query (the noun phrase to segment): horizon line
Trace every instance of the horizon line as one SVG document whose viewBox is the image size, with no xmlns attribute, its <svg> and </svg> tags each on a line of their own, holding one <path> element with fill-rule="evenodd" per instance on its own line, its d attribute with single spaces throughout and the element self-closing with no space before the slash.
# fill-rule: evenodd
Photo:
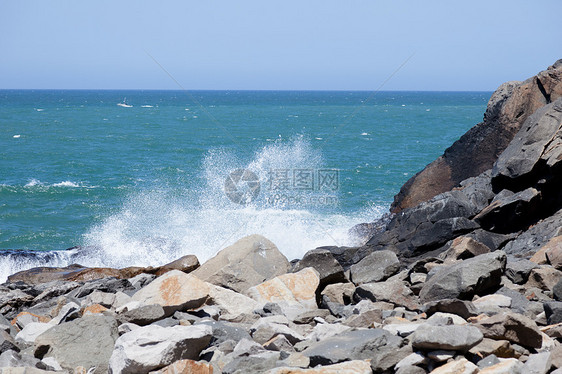
<svg viewBox="0 0 562 374">
<path fill-rule="evenodd" d="M 426 90 L 414 89 L 380 90 L 356 89 L 184 89 L 169 89 L 147 88 L 0 88 L 0 91 L 158 91 L 181 92 L 189 92 L 193 91 L 202 92 L 231 92 L 235 91 L 254 92 L 461 92 L 466 93 L 470 92 L 477 93 L 484 93 L 495 92 L 495 90 L 448 90 L 430 89 Z"/>
</svg>

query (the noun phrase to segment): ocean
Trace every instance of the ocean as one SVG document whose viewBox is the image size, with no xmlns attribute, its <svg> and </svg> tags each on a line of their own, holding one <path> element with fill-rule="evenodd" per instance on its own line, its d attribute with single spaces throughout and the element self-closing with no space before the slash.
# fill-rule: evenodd
<svg viewBox="0 0 562 374">
<path fill-rule="evenodd" d="M 63 266 L 73 263 L 114 267 L 161 265 L 186 254 L 194 254 L 203 262 L 228 245 L 249 234 L 261 234 L 273 241 L 290 260 L 301 257 L 307 251 L 322 245 L 353 245 L 357 242 L 347 231 L 357 223 L 372 221 L 384 214 L 403 183 L 437 157 L 467 130 L 482 120 L 490 92 L 196 91 L 38 90 L 0 90 L 0 282 L 14 272 L 36 266 Z"/>
</svg>

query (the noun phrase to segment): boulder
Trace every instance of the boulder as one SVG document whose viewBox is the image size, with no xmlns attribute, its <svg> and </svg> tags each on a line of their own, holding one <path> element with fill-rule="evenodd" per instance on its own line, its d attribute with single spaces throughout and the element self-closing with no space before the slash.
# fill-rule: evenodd
<svg viewBox="0 0 562 374">
<path fill-rule="evenodd" d="M 530 273 L 533 269 L 537 268 L 537 264 L 529 260 L 523 259 L 514 260 L 508 257 L 505 274 L 513 283 L 518 284 L 522 284 L 527 282 Z"/>
<path fill-rule="evenodd" d="M 317 248 L 306 253 L 301 260 L 297 262 L 292 271 L 293 272 L 297 272 L 307 267 L 311 267 L 317 270 L 320 276 L 320 289 L 321 289 L 330 284 L 344 282 L 347 280 L 346 279 L 343 268 L 328 249 Z"/>
<path fill-rule="evenodd" d="M 144 373 L 165 367 L 179 360 L 197 360 L 200 352 L 208 345 L 212 336 L 212 328 L 208 326 L 185 326 L 163 327 L 150 325 L 139 328 L 120 336 L 117 340 L 109 361 L 109 369 L 111 373 Z"/>
<path fill-rule="evenodd" d="M 455 263 L 458 260 L 462 260 L 470 258 L 486 253 L 490 252 L 490 248 L 487 246 L 468 236 L 459 236 L 453 240 L 448 250 L 444 252 L 441 258 L 443 258 L 445 264 Z"/>
<path fill-rule="evenodd" d="M 359 285 L 365 283 L 377 282 L 385 280 L 396 273 L 400 268 L 400 263 L 395 253 L 389 250 L 383 250 L 379 251 L 376 251 L 367 256 L 357 263 L 351 266 L 351 279 L 354 284 Z"/>
<path fill-rule="evenodd" d="M 316 298 L 316 291 L 319 285 L 320 279 L 318 272 L 313 268 L 306 268 L 298 272 L 281 275 L 265 282 L 250 288 L 247 291 L 248 296 L 260 303 L 274 302 L 280 305 L 287 316 L 292 319 L 307 310 L 312 310 L 317 309 Z"/>
<path fill-rule="evenodd" d="M 478 320 L 475 326 L 478 327 L 486 338 L 501 340 L 506 340 L 526 347 L 539 348 L 542 346 L 542 336 L 540 331 L 534 321 L 522 315 L 510 312 L 503 312 L 498 314 Z"/>
<path fill-rule="evenodd" d="M 547 302 L 543 304 L 548 324 L 550 325 L 555 324 L 562 323 L 562 302 Z"/>
<path fill-rule="evenodd" d="M 271 241 L 260 235 L 251 235 L 241 239 L 232 245 L 220 251 L 213 257 L 192 273 L 201 280 L 242 293 L 251 287 L 259 284 L 265 281 L 288 272 L 290 268 L 290 264 L 286 258 Z"/>
<path fill-rule="evenodd" d="M 488 356 L 493 355 L 497 357 L 507 358 L 514 357 L 515 352 L 509 341 L 505 340 L 496 340 L 485 338 L 479 343 L 468 351 L 470 353 L 480 358 L 483 358 Z"/>
<path fill-rule="evenodd" d="M 552 288 L 554 298 L 558 301 L 562 301 L 562 279 L 561 279 L 554 285 L 553 290 Z"/>
<path fill-rule="evenodd" d="M 490 366 L 484 368 L 478 373 L 483 374 L 521 374 L 525 373 L 524 368 L 524 364 L 520 361 L 514 358 L 509 358 Z"/>
<path fill-rule="evenodd" d="M 0 353 L 2 353 L 6 351 L 11 350 L 18 352 L 20 351 L 20 350 L 15 341 L 13 337 L 8 333 L 6 331 L 0 330 Z"/>
<path fill-rule="evenodd" d="M 414 331 L 411 340 L 412 345 L 414 349 L 435 350 L 449 350 L 466 351 L 483 340 L 483 334 L 475 327 L 466 325 L 462 326 L 456 325 L 438 326 L 427 324 L 423 324 Z"/>
<path fill-rule="evenodd" d="M 431 371 L 431 374 L 472 374 L 481 373 L 478 367 L 474 364 L 470 362 L 465 358 L 461 358 L 460 360 L 452 361 Z"/>
<path fill-rule="evenodd" d="M 144 326 L 165 318 L 166 313 L 161 305 L 157 304 L 153 304 L 151 305 L 145 305 L 129 310 L 121 314 L 118 318 L 121 323 L 132 323 L 140 326 Z"/>
<path fill-rule="evenodd" d="M 325 287 L 321 294 L 322 297 L 326 297 L 332 302 L 338 303 L 344 305 L 350 304 L 353 298 L 354 293 L 356 288 L 352 283 L 338 283 L 334 284 L 331 284 Z"/>
<path fill-rule="evenodd" d="M 249 297 L 228 289 L 208 283 L 209 289 L 210 289 L 207 304 L 217 306 L 221 312 L 221 319 L 228 319 L 232 318 L 234 319 L 243 314 L 252 314 L 254 310 L 258 307 L 259 303 Z"/>
<path fill-rule="evenodd" d="M 182 257 L 169 263 L 159 267 L 155 269 L 154 274 L 158 276 L 162 275 L 169 271 L 174 270 L 178 270 L 186 273 L 190 273 L 196 269 L 200 266 L 198 259 L 195 255 L 186 255 Z"/>
<path fill-rule="evenodd" d="M 139 306 L 145 306 L 155 304 L 161 305 L 164 309 L 166 315 L 171 315 L 174 311 L 196 308 L 202 305 L 207 299 L 209 295 L 210 289 L 208 285 L 193 275 L 184 273 L 178 270 L 172 270 L 161 276 L 138 291 L 132 297 L 132 302 L 139 302 Z"/>
<path fill-rule="evenodd" d="M 392 335 L 387 331 L 380 329 L 370 329 L 364 330 L 346 331 L 313 344 L 300 353 L 310 358 L 310 366 L 323 365 L 328 365 L 350 360 L 357 360 L 374 359 L 375 356 L 386 350 L 395 350 L 402 345 L 402 339 Z"/>
<path fill-rule="evenodd" d="M 545 251 L 545 256 L 549 264 L 558 270 L 562 270 L 562 236 L 558 236 L 553 238 L 543 247 Z"/>
<path fill-rule="evenodd" d="M 174 362 L 174 363 L 152 373 L 150 374 L 213 374 L 214 370 L 210 364 L 203 361 L 199 361 L 189 360 L 185 359 Z"/>
<path fill-rule="evenodd" d="M 377 302 L 378 301 L 382 301 L 392 303 L 397 306 L 403 306 L 411 310 L 419 310 L 421 307 L 411 289 L 407 287 L 406 283 L 397 279 L 384 282 L 367 283 L 357 287 L 354 297 L 358 299 L 366 299 Z"/>
<path fill-rule="evenodd" d="M 557 99 L 562 93 L 561 77 L 562 73 L 562 62 L 558 62 L 536 76 L 523 82 L 508 82 L 501 85 L 494 93 L 490 99 L 483 121 L 471 129 L 450 147 L 438 158 L 406 182 L 394 199 L 391 210 L 396 213 L 430 199 L 439 194 L 450 190 L 468 178 L 477 176 L 490 168 L 512 140 L 528 117 L 541 107 Z"/>
<path fill-rule="evenodd" d="M 107 373 L 108 364 L 113 348 L 114 343 L 118 336 L 117 323 L 113 317 L 97 315 L 83 317 L 54 327 L 39 335 L 35 340 L 34 353 L 37 358 L 43 359 L 52 356 L 60 365 L 64 369 L 71 371 L 78 366 L 88 368 L 97 367 L 92 373 Z"/>
<path fill-rule="evenodd" d="M 25 326 L 25 328 L 16 335 L 16 341 L 26 344 L 33 344 L 37 338 L 39 336 L 43 333 L 52 328 L 53 328 L 53 325 L 47 323 L 35 322 L 31 322 Z"/>
<path fill-rule="evenodd" d="M 441 268 L 432 276 L 428 279 L 422 288 L 419 295 L 423 302 L 454 298 L 468 298 L 499 286 L 501 278 L 506 266 L 506 254 L 502 251 L 497 251 L 491 253 L 480 255 L 449 266 L 445 266 Z"/>
<path fill-rule="evenodd" d="M 352 361 L 344 362 L 332 365 L 327 365 L 319 367 L 306 369 L 291 367 L 280 367 L 269 370 L 264 373 L 269 374 L 371 374 L 372 372 L 369 362 L 364 360 L 354 360 Z"/>
<path fill-rule="evenodd" d="M 444 299 L 432 302 L 426 304 L 424 308 L 427 315 L 431 315 L 435 313 L 440 312 L 455 314 L 462 317 L 462 318 L 467 319 L 470 317 L 478 315 L 478 311 L 472 302 L 463 300 L 455 299 Z"/>
<path fill-rule="evenodd" d="M 539 289 L 544 291 L 548 291 L 552 290 L 559 280 L 562 279 L 562 272 L 553 268 L 552 266 L 542 265 L 531 270 L 527 283 L 526 282 L 525 287 L 529 289 L 535 287 Z"/>
</svg>

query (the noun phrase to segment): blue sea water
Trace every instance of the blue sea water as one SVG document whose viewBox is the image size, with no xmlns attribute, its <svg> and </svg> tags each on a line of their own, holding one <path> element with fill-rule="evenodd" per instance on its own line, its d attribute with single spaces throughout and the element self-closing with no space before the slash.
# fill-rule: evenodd
<svg viewBox="0 0 562 374">
<path fill-rule="evenodd" d="M 38 265 L 66 265 L 75 261 L 87 266 L 160 265 L 185 254 L 196 254 L 201 262 L 245 235 L 259 233 L 271 239 L 289 259 L 300 257 L 308 250 L 321 245 L 353 245 L 355 239 L 348 236 L 348 229 L 357 223 L 371 221 L 387 211 L 393 197 L 405 181 L 438 156 L 472 126 L 481 121 L 490 92 L 302 92 L 276 91 L 110 91 L 0 90 L 0 249 L 5 255 L 0 258 L 0 280 L 16 271 Z M 247 204 L 234 203 L 225 192 L 225 183 L 231 172 L 238 169 L 251 172 L 227 187 Z M 7 255 L 9 249 L 48 251 L 51 255 L 35 258 Z M 82 250 L 55 252 L 73 246 L 83 246 Z M 130 107 L 118 106 L 125 99 Z M 253 185 L 247 175 L 256 176 Z"/>
</svg>

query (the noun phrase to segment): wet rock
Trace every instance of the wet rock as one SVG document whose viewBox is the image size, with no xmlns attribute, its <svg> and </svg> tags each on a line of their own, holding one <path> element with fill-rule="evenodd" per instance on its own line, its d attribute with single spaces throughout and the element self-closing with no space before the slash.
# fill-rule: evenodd
<svg viewBox="0 0 562 374">
<path fill-rule="evenodd" d="M 329 284 L 345 282 L 346 280 L 343 267 L 342 267 L 329 250 L 318 248 L 307 252 L 299 262 L 295 266 L 292 272 L 297 272 L 306 268 L 311 267 L 317 270 L 320 276 L 320 289 L 322 289 Z"/>
<path fill-rule="evenodd" d="M 232 289 L 238 292 L 244 292 L 249 288 L 279 275 L 285 274 L 289 271 L 290 265 L 286 258 L 271 241 L 260 235 L 252 235 L 241 239 L 232 245 L 220 251 L 213 257 L 192 273 L 201 280 L 223 287 Z"/>
<path fill-rule="evenodd" d="M 480 255 L 450 266 L 440 268 L 435 274 L 428 279 L 420 292 L 420 299 L 425 302 L 443 299 L 458 298 L 467 298 L 494 288 L 499 286 L 501 276 L 505 270 L 506 262 L 506 254 L 501 251 L 497 251 L 487 254 Z"/>
<path fill-rule="evenodd" d="M 287 317 L 294 318 L 306 310 L 312 310 L 317 309 L 316 298 L 316 291 L 319 285 L 320 279 L 317 271 L 312 268 L 306 268 L 296 273 L 285 274 L 248 289 L 247 294 L 259 303 L 274 302 L 280 305 Z"/>
<path fill-rule="evenodd" d="M 162 306 L 167 315 L 171 315 L 174 311 L 200 307 L 205 302 L 209 295 L 210 290 L 208 285 L 191 274 L 186 274 L 177 270 L 173 270 L 161 276 L 135 293 L 132 298 L 133 302 L 138 302 L 140 306 L 158 304 Z"/>
<path fill-rule="evenodd" d="M 183 359 L 197 360 L 199 354 L 208 344 L 212 335 L 212 329 L 208 326 L 176 326 L 167 328 L 156 326 L 145 326 L 134 330 L 121 336 L 117 340 L 109 361 L 109 371 L 115 373 L 136 373 L 147 372 L 161 368 Z"/>
<path fill-rule="evenodd" d="M 363 330 L 347 331 L 312 344 L 309 348 L 305 349 L 302 354 L 310 358 L 311 366 L 333 364 L 349 360 L 356 360 L 373 359 L 374 356 L 387 349 L 395 349 L 401 346 L 402 339 L 392 335 L 386 331 L 379 329 Z"/>
<path fill-rule="evenodd" d="M 117 323 L 113 317 L 94 315 L 96 316 L 86 316 L 79 319 L 56 326 L 39 335 L 35 340 L 34 355 L 38 358 L 52 357 L 65 369 L 70 371 L 79 365 L 86 368 L 97 367 L 92 373 L 103 373 L 107 371 L 107 365 L 113 349 L 113 345 L 118 336 Z"/>
<path fill-rule="evenodd" d="M 481 319 L 474 325 L 482 331 L 484 337 L 499 340 L 506 340 L 526 347 L 539 348 L 542 346 L 542 336 L 535 322 L 528 318 L 518 314 L 510 312 L 504 312 L 492 316 Z"/>
<path fill-rule="evenodd" d="M 395 253 L 389 250 L 383 250 L 379 251 L 376 251 L 367 256 L 356 264 L 351 266 L 351 280 L 357 285 L 374 282 L 383 281 L 396 273 L 400 268 L 400 263 Z"/>
<path fill-rule="evenodd" d="M 477 344 L 483 339 L 483 335 L 476 327 L 470 326 L 459 326 L 455 325 L 441 326 L 435 326 L 427 324 L 423 324 L 416 329 L 411 338 L 412 346 L 417 349 L 434 350 L 453 350 L 466 351 Z"/>
</svg>

